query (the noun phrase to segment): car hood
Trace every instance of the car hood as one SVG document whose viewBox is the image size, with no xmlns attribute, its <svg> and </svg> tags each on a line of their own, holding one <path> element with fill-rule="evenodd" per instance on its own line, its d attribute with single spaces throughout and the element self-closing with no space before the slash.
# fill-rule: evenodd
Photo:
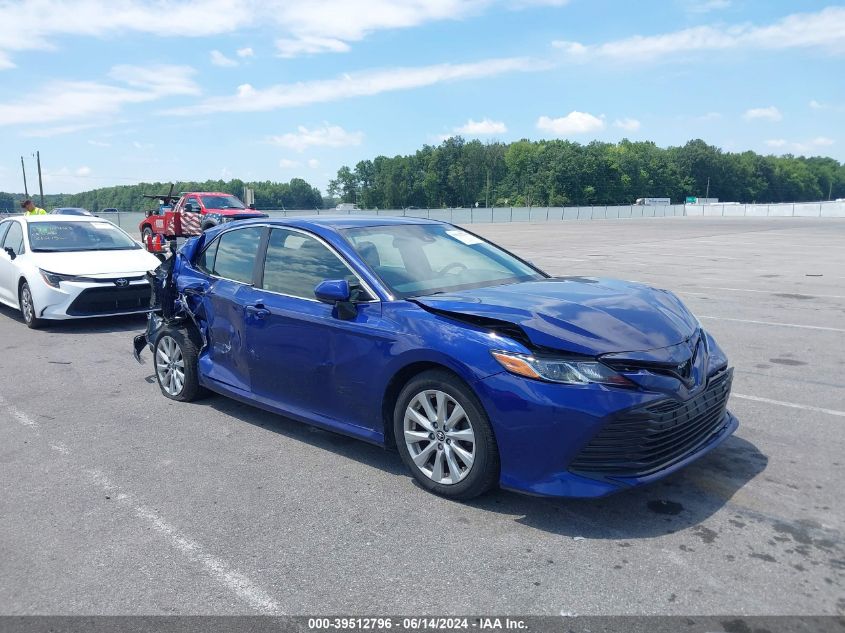
<svg viewBox="0 0 845 633">
<path fill-rule="evenodd" d="M 110 276 L 132 274 L 140 274 L 150 270 L 154 270 L 161 262 L 154 256 L 142 248 L 131 250 L 91 251 L 48 253 L 50 252 L 35 252 L 29 253 L 35 265 L 44 270 L 60 274 L 80 276 Z"/>
<path fill-rule="evenodd" d="M 244 219 L 268 217 L 267 214 L 257 211 L 246 209 L 247 210 L 231 209 L 209 209 L 206 214 L 214 214 L 226 217 L 236 217 L 240 219 Z"/>
<path fill-rule="evenodd" d="M 480 318 L 482 323 L 491 320 L 518 325 L 535 346 L 593 356 L 610 353 L 635 352 L 672 347 L 691 338 L 698 329 L 698 322 L 674 294 L 637 283 L 601 278 L 563 277 L 468 290 L 413 299 L 424 307 L 447 316 Z M 653 354 L 654 360 L 659 360 L 661 354 Z"/>
</svg>

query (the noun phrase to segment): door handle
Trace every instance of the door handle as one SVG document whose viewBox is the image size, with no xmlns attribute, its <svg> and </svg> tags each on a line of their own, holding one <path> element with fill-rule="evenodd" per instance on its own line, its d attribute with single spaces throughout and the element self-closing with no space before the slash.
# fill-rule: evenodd
<svg viewBox="0 0 845 633">
<path fill-rule="evenodd" d="M 263 306 L 263 304 L 258 304 L 254 305 L 250 305 L 246 306 L 246 312 L 247 316 L 253 316 L 257 319 L 263 319 L 270 315 L 270 311 Z"/>
</svg>

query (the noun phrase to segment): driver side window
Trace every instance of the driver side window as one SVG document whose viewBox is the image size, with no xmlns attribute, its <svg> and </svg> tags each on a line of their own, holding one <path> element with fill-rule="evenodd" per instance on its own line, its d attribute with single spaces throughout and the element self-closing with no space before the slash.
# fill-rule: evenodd
<svg viewBox="0 0 845 633">
<path fill-rule="evenodd" d="M 270 234 L 265 261 L 262 287 L 267 290 L 290 296 L 315 300 L 314 288 L 324 280 L 346 279 L 352 284 L 360 283 L 352 271 L 328 248 L 318 240 L 305 234 L 285 229 L 273 229 Z"/>
<path fill-rule="evenodd" d="M 3 244 L 3 248 L 11 248 L 16 255 L 20 255 L 24 252 L 23 239 L 23 234 L 21 226 L 18 222 L 12 222 L 5 237 Z"/>
</svg>

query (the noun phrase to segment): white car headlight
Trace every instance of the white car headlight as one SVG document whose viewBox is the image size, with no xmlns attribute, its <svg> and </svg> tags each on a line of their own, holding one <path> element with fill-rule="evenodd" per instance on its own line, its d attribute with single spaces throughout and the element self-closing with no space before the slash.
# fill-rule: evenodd
<svg viewBox="0 0 845 633">
<path fill-rule="evenodd" d="M 625 377 L 600 362 L 538 357 L 537 356 L 500 351 L 491 351 L 492 355 L 507 371 L 524 377 L 565 384 L 580 385 L 594 383 L 606 384 L 618 386 L 631 387 L 635 385 Z"/>
<path fill-rule="evenodd" d="M 55 288 L 60 288 L 60 281 L 72 281 L 78 278 L 75 276 L 49 272 L 42 269 L 39 269 L 41 276 L 48 285 Z"/>
</svg>

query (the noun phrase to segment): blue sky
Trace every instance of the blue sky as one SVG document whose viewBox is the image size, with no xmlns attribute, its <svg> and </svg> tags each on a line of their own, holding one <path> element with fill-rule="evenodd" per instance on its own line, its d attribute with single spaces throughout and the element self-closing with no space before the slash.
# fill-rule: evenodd
<svg viewBox="0 0 845 633">
<path fill-rule="evenodd" d="M 46 193 L 69 192 L 132 182 L 211 179 L 282 180 L 300 176 L 323 190 L 340 166 L 366 158 L 408 153 L 455 133 L 484 140 L 563 138 L 579 141 L 652 140 L 664 147 L 700 137 L 727 150 L 823 155 L 845 160 L 845 5 L 814 1 L 686 0 L 311 0 L 307 2 L 231 0 L 0 1 L 0 190 L 21 192 L 20 155 L 26 159 L 31 192 L 35 181 L 34 150 L 41 150 Z"/>
</svg>

